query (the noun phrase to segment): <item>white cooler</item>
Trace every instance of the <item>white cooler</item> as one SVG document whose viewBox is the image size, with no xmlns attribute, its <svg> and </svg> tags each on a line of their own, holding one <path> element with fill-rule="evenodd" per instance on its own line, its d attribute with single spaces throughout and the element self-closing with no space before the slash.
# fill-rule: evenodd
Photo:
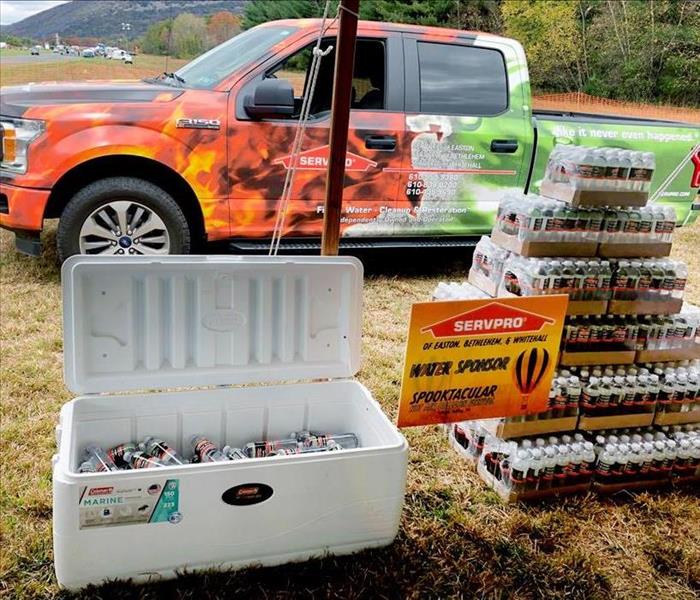
<svg viewBox="0 0 700 600">
<path fill-rule="evenodd" d="M 364 386 L 352 378 L 360 365 L 362 283 L 362 265 L 353 258 L 216 256 L 212 257 L 72 257 L 63 266 L 65 380 L 69 389 L 82 395 L 63 406 L 57 431 L 58 450 L 53 467 L 55 569 L 60 586 L 73 589 L 117 578 L 145 580 L 203 568 L 237 568 L 297 561 L 327 554 L 344 554 L 391 543 L 397 533 L 404 498 L 408 444 Z M 281 439 L 298 430 L 357 434 L 361 447 L 339 451 L 101 473 L 78 473 L 84 447 L 92 442 L 107 448 L 151 435 L 164 439 L 188 460 L 192 455 L 190 437 L 201 433 L 219 446 L 242 447 L 246 442 Z M 179 387 L 200 388 L 156 393 L 149 390 Z"/>
</svg>

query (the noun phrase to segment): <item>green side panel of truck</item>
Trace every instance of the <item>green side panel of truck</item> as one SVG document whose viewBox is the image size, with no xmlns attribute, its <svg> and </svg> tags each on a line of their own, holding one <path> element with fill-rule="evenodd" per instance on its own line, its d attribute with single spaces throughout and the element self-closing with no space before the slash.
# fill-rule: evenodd
<svg viewBox="0 0 700 600">
<path fill-rule="evenodd" d="M 549 155 L 555 144 L 572 144 L 593 147 L 612 147 L 656 153 L 656 168 L 650 193 L 650 202 L 672 205 L 676 211 L 678 223 L 689 224 L 697 218 L 698 211 L 690 210 L 699 190 L 690 187 L 694 166 L 691 160 L 692 154 L 697 151 L 700 144 L 700 127 L 683 124 L 672 124 L 621 118 L 619 122 L 600 116 L 591 117 L 551 118 L 536 116 L 537 138 L 536 154 L 530 184 L 530 192 L 539 192 Z"/>
</svg>

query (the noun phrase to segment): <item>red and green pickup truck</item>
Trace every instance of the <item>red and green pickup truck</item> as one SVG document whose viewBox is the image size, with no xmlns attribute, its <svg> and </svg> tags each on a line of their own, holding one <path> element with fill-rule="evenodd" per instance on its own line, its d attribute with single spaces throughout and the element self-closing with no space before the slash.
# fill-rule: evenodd
<svg viewBox="0 0 700 600">
<path fill-rule="evenodd" d="M 15 231 L 18 249 L 35 255 L 41 250 L 39 235 L 46 219 L 60 218 L 57 239 L 60 259 L 76 253 L 140 254 L 185 253 L 200 249 L 205 241 L 227 241 L 235 250 L 267 249 L 290 159 L 290 152 L 315 42 L 321 26 L 320 20 L 285 20 L 254 27 L 215 48 L 175 72 L 136 82 L 45 83 L 3 88 L 0 97 L 2 163 L 0 167 L 0 226 Z M 342 221 L 342 244 L 352 246 L 468 245 L 491 228 L 499 199 L 506 191 L 538 191 L 548 156 L 556 142 L 654 151 L 657 159 L 650 200 L 675 207 L 680 224 L 693 221 L 700 206 L 700 126 L 683 123 L 582 114 L 533 111 L 525 52 L 517 41 L 488 34 L 388 23 L 360 22 L 356 50 Z M 282 249 L 316 248 L 322 225 L 334 55 L 323 58 L 284 229 Z M 328 29 L 324 47 L 334 44 L 335 29 Z"/>
</svg>

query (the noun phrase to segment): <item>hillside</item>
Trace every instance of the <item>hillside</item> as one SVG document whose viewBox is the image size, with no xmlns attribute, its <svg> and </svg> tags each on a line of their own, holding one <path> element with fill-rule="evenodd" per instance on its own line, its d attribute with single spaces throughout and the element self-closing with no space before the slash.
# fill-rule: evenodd
<svg viewBox="0 0 700 600">
<path fill-rule="evenodd" d="M 130 38 L 141 36 L 152 23 L 176 16 L 180 13 L 187 12 L 199 15 L 207 15 L 223 10 L 240 14 L 248 0 L 131 0 L 127 2 L 120 0 L 75 0 L 68 3 L 59 5 L 13 24 L 2 27 L 2 33 L 22 37 L 29 37 L 37 39 L 49 39 L 57 33 L 62 36 L 111 38 L 122 37 L 121 23 L 126 22 L 131 24 Z"/>
</svg>

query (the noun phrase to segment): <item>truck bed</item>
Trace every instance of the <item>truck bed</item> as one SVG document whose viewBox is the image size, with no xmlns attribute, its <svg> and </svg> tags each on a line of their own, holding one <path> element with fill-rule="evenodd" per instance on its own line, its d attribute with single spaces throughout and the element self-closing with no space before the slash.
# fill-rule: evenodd
<svg viewBox="0 0 700 600">
<path fill-rule="evenodd" d="M 680 126 L 700 129 L 700 125 L 691 122 L 655 119 L 598 113 L 550 110 L 543 109 L 531 111 L 534 119 L 540 118 L 551 120 L 563 120 L 571 122 L 602 122 L 614 124 L 636 124 L 650 126 L 672 126 L 676 127 Z"/>
</svg>

